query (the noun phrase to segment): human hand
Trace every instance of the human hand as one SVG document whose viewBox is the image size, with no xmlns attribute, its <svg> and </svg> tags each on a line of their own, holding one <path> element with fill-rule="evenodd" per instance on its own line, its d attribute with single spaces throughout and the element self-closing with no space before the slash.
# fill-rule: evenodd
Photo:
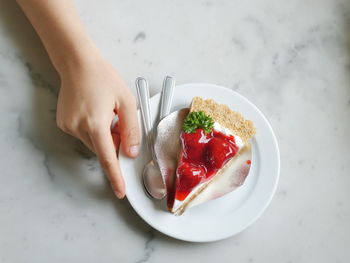
<svg viewBox="0 0 350 263">
<path fill-rule="evenodd" d="M 104 60 L 100 55 L 97 55 L 64 71 L 60 72 L 62 82 L 58 100 L 57 111 L 57 124 L 60 129 L 69 134 L 81 140 L 91 151 L 95 152 L 106 174 L 117 197 L 122 199 L 125 195 L 125 184 L 121 172 L 116 153 L 120 143 L 125 153 L 130 157 L 134 158 L 139 154 L 140 135 L 136 111 L 136 104 L 135 99 L 126 85 L 111 65 Z M 111 123 L 116 113 L 118 116 L 119 120 L 116 126 L 111 130 Z"/>
</svg>

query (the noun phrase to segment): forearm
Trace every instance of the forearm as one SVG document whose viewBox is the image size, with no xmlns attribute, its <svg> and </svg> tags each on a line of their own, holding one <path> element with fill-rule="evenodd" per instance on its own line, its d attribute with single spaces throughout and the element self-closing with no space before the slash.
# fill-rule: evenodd
<svg viewBox="0 0 350 263">
<path fill-rule="evenodd" d="M 94 44 L 87 34 L 74 7 L 72 0 L 16 0 L 32 24 L 42 41 L 50 57 L 53 64 L 59 73 L 61 74 L 73 67 L 78 66 L 98 52 Z"/>
</svg>

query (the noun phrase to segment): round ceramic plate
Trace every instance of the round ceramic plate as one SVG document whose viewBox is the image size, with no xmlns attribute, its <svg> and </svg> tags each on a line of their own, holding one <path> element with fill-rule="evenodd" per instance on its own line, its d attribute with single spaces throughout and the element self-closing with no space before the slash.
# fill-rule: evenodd
<svg viewBox="0 0 350 263">
<path fill-rule="evenodd" d="M 234 235 L 245 229 L 260 217 L 270 202 L 277 186 L 279 176 L 280 162 L 279 151 L 276 139 L 270 124 L 257 107 L 239 94 L 226 88 L 209 84 L 184 84 L 176 87 L 171 112 L 189 106 L 192 98 L 196 96 L 213 99 L 220 103 L 226 104 L 232 109 L 241 113 L 245 118 L 253 121 L 256 127 L 257 132 L 252 141 L 252 164 L 251 169 L 244 184 L 236 190 L 222 197 L 188 209 L 182 216 L 175 216 L 166 210 L 165 200 L 153 200 L 146 195 L 142 182 L 142 171 L 145 164 L 149 161 L 150 156 L 144 141 L 141 148 L 140 156 L 135 160 L 129 159 L 120 151 L 120 164 L 126 184 L 126 192 L 128 200 L 138 214 L 151 226 L 161 232 L 172 237 L 182 240 L 196 242 L 208 242 L 223 239 Z M 153 119 L 157 118 L 160 98 L 160 93 L 151 98 L 151 104 Z"/>
</svg>

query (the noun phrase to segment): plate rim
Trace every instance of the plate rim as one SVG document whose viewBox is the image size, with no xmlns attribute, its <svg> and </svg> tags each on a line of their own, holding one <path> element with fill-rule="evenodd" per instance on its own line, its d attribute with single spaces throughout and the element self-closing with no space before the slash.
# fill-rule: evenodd
<svg viewBox="0 0 350 263">
<path fill-rule="evenodd" d="M 280 152 L 276 135 L 275 134 L 270 123 L 267 118 L 259 108 L 245 97 L 236 91 L 226 87 L 215 84 L 202 82 L 193 82 L 177 85 L 175 89 L 179 87 L 188 86 L 205 86 L 213 88 L 220 89 L 230 92 L 236 96 L 243 100 L 253 108 L 263 120 L 267 127 L 271 136 L 273 142 L 272 146 L 276 152 L 276 172 L 275 179 L 273 182 L 273 186 L 263 206 L 261 206 L 259 212 L 253 217 L 250 220 L 244 227 L 237 231 L 227 231 L 226 235 L 223 235 L 219 237 L 209 238 L 204 240 L 202 239 L 197 239 L 194 237 L 190 238 L 186 238 L 182 236 L 177 235 L 176 233 L 170 232 L 165 229 L 161 229 L 147 219 L 142 215 L 142 211 L 136 206 L 135 207 L 133 203 L 128 197 L 128 192 L 126 192 L 126 196 L 130 204 L 137 214 L 141 217 L 143 221 L 156 230 L 170 237 L 180 240 L 188 242 L 197 242 L 195 243 L 212 242 L 222 240 L 238 234 L 253 224 L 265 211 L 271 202 L 276 191 L 279 182 L 280 174 Z M 150 100 L 156 100 L 160 98 L 161 91 L 151 96 Z M 119 150 L 119 155 L 123 158 L 127 158 L 124 153 L 122 147 Z M 142 130 L 142 123 L 140 127 Z M 138 112 L 140 111 L 138 108 Z M 121 161 L 122 159 L 118 160 Z"/>
</svg>

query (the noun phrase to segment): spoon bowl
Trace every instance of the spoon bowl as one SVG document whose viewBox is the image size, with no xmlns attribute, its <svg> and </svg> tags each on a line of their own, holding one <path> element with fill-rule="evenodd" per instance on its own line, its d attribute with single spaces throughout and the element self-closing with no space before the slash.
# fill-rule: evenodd
<svg viewBox="0 0 350 263">
<path fill-rule="evenodd" d="M 161 199 L 165 197 L 166 193 L 166 189 L 164 183 L 164 181 L 160 172 L 158 165 L 154 164 L 153 160 L 151 160 L 144 168 L 142 176 L 145 189 L 148 195 L 153 198 L 157 199 Z"/>
</svg>

